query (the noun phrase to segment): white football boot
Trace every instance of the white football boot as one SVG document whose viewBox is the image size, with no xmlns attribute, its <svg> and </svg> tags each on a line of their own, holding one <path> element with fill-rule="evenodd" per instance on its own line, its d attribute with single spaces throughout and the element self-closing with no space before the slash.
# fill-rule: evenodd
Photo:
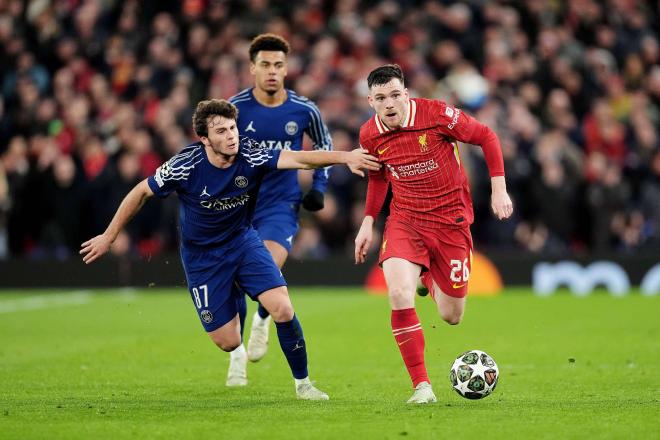
<svg viewBox="0 0 660 440">
<path fill-rule="evenodd" d="M 247 354 L 244 346 L 242 343 L 240 346 L 230 353 L 230 362 L 226 382 L 226 386 L 231 387 L 246 386 L 248 382 L 246 369 L 247 367 Z"/>
<path fill-rule="evenodd" d="M 427 382 L 421 382 L 416 386 L 413 394 L 407 403 L 412 404 L 420 404 L 435 403 L 437 400 L 432 388 L 431 384 Z"/>
<path fill-rule="evenodd" d="M 298 399 L 307 400 L 329 400 L 329 396 L 325 393 L 315 387 L 308 378 L 299 380 L 295 380 L 296 395 Z"/>
<path fill-rule="evenodd" d="M 250 361 L 257 362 L 266 355 L 268 348 L 269 331 L 271 320 L 271 315 L 264 319 L 263 319 L 255 312 L 252 322 L 250 334 L 247 347 L 247 356 Z"/>
</svg>

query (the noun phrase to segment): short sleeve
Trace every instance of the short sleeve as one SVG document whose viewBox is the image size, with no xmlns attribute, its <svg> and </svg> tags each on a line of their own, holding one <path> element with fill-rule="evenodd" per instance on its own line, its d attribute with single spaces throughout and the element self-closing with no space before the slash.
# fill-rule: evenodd
<svg viewBox="0 0 660 440">
<path fill-rule="evenodd" d="M 276 170 L 280 155 L 282 150 L 272 150 L 267 165 L 268 170 Z"/>
<path fill-rule="evenodd" d="M 162 198 L 166 197 L 183 186 L 187 182 L 191 172 L 199 162 L 203 161 L 203 153 L 199 147 L 189 151 L 183 151 L 161 165 L 156 171 L 154 175 L 147 178 L 148 185 L 155 195 Z"/>
<path fill-rule="evenodd" d="M 251 167 L 257 167 L 268 171 L 277 169 L 277 165 L 281 151 L 282 150 L 275 150 L 260 146 L 258 142 L 250 138 L 242 137 L 241 140 L 241 151 L 240 153 Z"/>
</svg>

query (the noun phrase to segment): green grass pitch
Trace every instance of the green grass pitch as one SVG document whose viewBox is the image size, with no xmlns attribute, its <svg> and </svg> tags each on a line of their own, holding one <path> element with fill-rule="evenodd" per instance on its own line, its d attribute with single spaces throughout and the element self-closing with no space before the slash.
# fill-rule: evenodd
<svg viewBox="0 0 660 440">
<path fill-rule="evenodd" d="M 261 362 L 248 365 L 249 386 L 233 390 L 224 387 L 228 355 L 215 348 L 203 331 L 185 289 L 162 290 L 54 292 L 42 291 L 0 293 L 0 439 L 205 438 L 238 439 L 435 439 L 452 437 L 494 439 L 535 438 L 659 438 L 660 428 L 660 297 L 641 297 L 637 291 L 621 299 L 600 293 L 581 299 L 564 293 L 541 299 L 522 289 L 510 289 L 496 298 L 470 297 L 463 324 L 452 327 L 441 322 L 430 298 L 418 298 L 417 307 L 426 336 L 426 361 L 439 403 L 415 407 L 404 404 L 413 391 L 391 333 L 387 300 L 355 289 L 306 289 L 291 287 L 292 298 L 305 331 L 312 379 L 332 397 L 329 402 L 297 402 L 290 374 L 271 327 L 271 350 Z M 458 353 L 473 348 L 485 350 L 495 358 L 501 371 L 498 389 L 481 402 L 463 399 L 450 389 L 447 370 Z"/>
</svg>

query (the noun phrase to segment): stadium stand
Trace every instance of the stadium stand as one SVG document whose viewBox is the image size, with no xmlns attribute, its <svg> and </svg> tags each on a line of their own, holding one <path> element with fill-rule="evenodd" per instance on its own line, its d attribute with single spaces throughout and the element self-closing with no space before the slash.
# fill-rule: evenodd
<svg viewBox="0 0 660 440">
<path fill-rule="evenodd" d="M 629 252 L 660 247 L 660 50 L 658 39 L 660 11 L 654 2 L 576 0 L 569 2 L 396 1 L 368 2 L 369 7 L 355 0 L 294 2 L 259 0 L 236 1 L 198 0 L 143 2 L 135 0 L 9 0 L 0 2 L 0 186 L 0 258 L 75 258 L 82 241 L 100 232 L 127 191 L 192 139 L 191 117 L 194 104 L 201 99 L 231 96 L 252 84 L 246 47 L 256 34 L 268 31 L 284 35 L 292 44 L 287 85 L 316 102 L 330 128 L 336 149 L 347 150 L 356 147 L 359 126 L 371 115 L 366 99 L 366 73 L 379 64 L 395 61 L 403 67 L 411 95 L 439 98 L 460 106 L 497 131 L 502 141 L 508 184 L 516 209 L 515 219 L 500 224 L 489 213 L 489 180 L 483 161 L 469 160 L 481 150 L 463 145 L 462 154 L 473 188 L 476 221 L 473 232 L 477 247 L 556 254 L 583 250 Z M 360 220 L 366 184 L 341 168 L 334 171 L 324 211 L 303 214 L 292 257 L 312 259 L 337 254 L 352 255 L 353 237 Z M 114 254 L 153 255 L 176 248 L 176 199 L 146 205 L 114 245 Z M 312 174 L 302 173 L 300 178 L 309 185 Z"/>
</svg>

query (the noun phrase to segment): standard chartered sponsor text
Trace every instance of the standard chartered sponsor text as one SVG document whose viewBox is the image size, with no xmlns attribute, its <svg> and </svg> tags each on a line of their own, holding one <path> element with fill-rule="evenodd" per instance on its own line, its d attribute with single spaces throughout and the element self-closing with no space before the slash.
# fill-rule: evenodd
<svg viewBox="0 0 660 440">
<path fill-rule="evenodd" d="M 439 166 L 433 158 L 429 160 L 424 162 L 419 162 L 412 164 L 405 165 L 401 165 L 396 168 L 401 177 L 406 177 L 424 174 L 430 171 L 438 168 Z"/>
</svg>

